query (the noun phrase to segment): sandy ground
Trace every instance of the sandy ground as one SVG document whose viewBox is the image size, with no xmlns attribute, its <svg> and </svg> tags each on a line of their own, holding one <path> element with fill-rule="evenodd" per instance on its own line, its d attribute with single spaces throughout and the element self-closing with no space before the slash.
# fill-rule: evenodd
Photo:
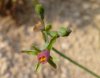
<svg viewBox="0 0 100 78">
<path fill-rule="evenodd" d="M 55 45 L 56 48 L 61 51 L 68 56 L 81 64 L 89 69 L 93 70 L 93 71 L 99 75 L 100 75 L 100 0 L 57 0 L 56 2 L 53 0 L 48 1 L 46 0 L 41 0 L 41 2 L 44 6 L 46 10 L 46 14 L 45 19 L 46 17 L 46 23 L 48 23 L 48 22 L 53 24 L 53 29 L 55 30 L 62 26 L 62 25 L 70 27 L 72 30 L 72 32 L 69 37 L 65 38 L 62 38 L 58 39 Z M 34 67 L 37 62 L 37 61 L 36 57 L 25 54 L 22 54 L 20 51 L 23 49 L 29 49 L 32 44 L 33 43 L 34 43 L 40 46 L 40 44 L 43 44 L 43 40 L 40 32 L 34 32 L 33 30 L 33 26 L 31 26 L 35 23 L 32 23 L 32 14 L 30 14 L 28 18 L 25 18 L 29 20 L 27 20 L 23 21 L 26 23 L 20 25 L 16 25 L 14 20 L 9 16 L 4 18 L 0 17 L 0 78 L 96 78 L 94 77 L 78 67 L 74 65 L 70 62 L 64 59 L 56 54 L 52 52 L 52 55 L 57 56 L 55 57 L 59 59 L 56 61 L 58 68 L 55 70 L 49 65 L 48 64 L 44 65 L 42 65 L 39 72 L 35 72 L 34 69 Z M 24 20 L 22 15 L 21 20 L 23 19 Z"/>
</svg>

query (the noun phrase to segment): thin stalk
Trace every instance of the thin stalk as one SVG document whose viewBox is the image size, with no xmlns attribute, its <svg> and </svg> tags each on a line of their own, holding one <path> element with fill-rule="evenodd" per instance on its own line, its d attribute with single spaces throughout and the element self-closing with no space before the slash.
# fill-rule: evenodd
<svg viewBox="0 0 100 78">
<path fill-rule="evenodd" d="M 42 34 L 45 42 L 48 42 L 48 36 L 46 32 L 47 31 L 42 31 Z"/>
<path fill-rule="evenodd" d="M 87 68 L 85 67 L 73 60 L 69 57 L 63 54 L 59 51 L 54 48 L 52 48 L 52 50 L 61 56 L 69 61 L 75 65 L 76 65 L 82 69 L 86 71 L 90 74 L 97 78 L 100 78 L 100 76 L 95 73 Z"/>
<path fill-rule="evenodd" d="M 41 21 L 43 25 L 44 29 L 41 31 L 45 42 L 46 42 L 50 41 L 48 39 L 48 33 L 47 35 L 46 31 L 44 31 L 46 27 L 45 24 L 44 19 L 41 19 Z"/>
</svg>

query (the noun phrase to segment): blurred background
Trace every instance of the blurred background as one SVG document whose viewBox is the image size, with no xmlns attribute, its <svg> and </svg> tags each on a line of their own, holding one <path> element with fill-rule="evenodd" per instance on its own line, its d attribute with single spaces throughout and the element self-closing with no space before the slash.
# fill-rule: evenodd
<svg viewBox="0 0 100 78">
<path fill-rule="evenodd" d="M 0 78 L 96 78 L 94 77 L 78 67 L 74 65 L 70 62 L 64 59 L 53 52 L 52 51 L 52 55 L 59 59 L 56 59 L 55 61 L 58 67 L 56 70 L 52 68 L 49 64 L 42 65 L 39 71 L 40 72 L 35 72 L 35 65 L 37 61 L 36 57 L 30 55 L 24 54 L 23 55 L 20 51 L 23 49 L 29 49 L 33 42 L 34 43 L 41 47 L 43 43 L 43 41 L 42 36 L 40 32 L 35 32 L 34 33 L 33 28 L 37 21 L 39 21 L 34 11 L 34 4 L 33 0 L 0 0 Z M 56 43 L 55 46 L 60 51 L 68 56 L 81 64 L 89 69 L 90 69 L 99 75 L 100 75 L 100 0 L 40 0 L 40 1 L 43 5 L 45 9 L 45 19 L 46 23 L 52 23 L 53 27 L 53 30 L 57 30 L 58 28 L 62 26 L 69 27 L 71 28 L 72 32 L 67 38 L 59 38 Z"/>
</svg>

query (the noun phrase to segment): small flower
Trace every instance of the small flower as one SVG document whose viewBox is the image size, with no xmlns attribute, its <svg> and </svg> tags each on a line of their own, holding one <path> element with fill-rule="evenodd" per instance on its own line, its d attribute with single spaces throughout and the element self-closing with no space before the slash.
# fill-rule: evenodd
<svg viewBox="0 0 100 78">
<path fill-rule="evenodd" d="M 43 64 L 47 62 L 50 57 L 50 52 L 51 51 L 45 50 L 41 52 L 36 56 L 38 57 L 38 61 Z"/>
<path fill-rule="evenodd" d="M 51 55 L 50 56 L 50 52 L 54 43 L 55 43 L 57 37 L 56 36 L 54 37 L 49 41 L 51 42 L 48 42 L 48 45 L 46 44 L 47 45 L 45 49 L 43 50 L 42 50 L 38 48 L 33 45 L 32 46 L 33 50 L 22 50 L 23 53 L 31 54 L 32 55 L 36 55 L 38 60 L 38 62 L 36 68 L 36 72 L 37 70 L 40 65 L 40 64 L 44 64 L 48 62 L 52 67 L 56 68 L 56 65 L 53 61 L 53 59 Z"/>
</svg>

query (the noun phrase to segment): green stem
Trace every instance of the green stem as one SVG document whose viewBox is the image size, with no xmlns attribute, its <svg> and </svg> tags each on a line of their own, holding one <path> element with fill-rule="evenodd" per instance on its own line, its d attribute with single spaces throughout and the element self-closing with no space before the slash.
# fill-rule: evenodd
<svg viewBox="0 0 100 78">
<path fill-rule="evenodd" d="M 48 42 L 48 36 L 46 32 L 47 31 L 42 31 L 42 34 L 45 42 Z"/>
<path fill-rule="evenodd" d="M 52 48 L 54 52 L 55 52 L 64 58 L 76 65 L 89 73 L 97 78 L 100 78 L 100 76 L 95 73 L 87 68 L 85 67 L 73 60 L 69 57 L 63 54 L 59 51 L 54 48 Z"/>
</svg>

